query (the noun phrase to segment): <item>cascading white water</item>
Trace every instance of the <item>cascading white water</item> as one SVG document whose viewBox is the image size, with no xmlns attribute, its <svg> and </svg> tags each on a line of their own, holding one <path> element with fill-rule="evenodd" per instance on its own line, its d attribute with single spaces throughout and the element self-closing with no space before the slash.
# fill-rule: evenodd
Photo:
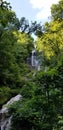
<svg viewBox="0 0 63 130">
<path fill-rule="evenodd" d="M 32 50 L 31 60 L 31 64 L 32 66 L 36 66 L 36 54 L 35 50 Z"/>
<path fill-rule="evenodd" d="M 8 111 L 8 106 L 15 102 L 16 101 L 18 101 L 23 98 L 22 97 L 19 93 L 18 95 L 10 99 L 7 103 L 8 104 L 3 105 L 2 109 L 0 111 L 0 130 L 10 130 L 11 124 L 12 114 L 9 118 Z"/>
<path fill-rule="evenodd" d="M 36 57 L 36 53 L 35 48 L 33 51 L 32 49 L 31 61 L 31 65 L 32 67 L 36 67 L 36 68 L 39 72 L 40 68 L 40 65 Z"/>
<path fill-rule="evenodd" d="M 10 117 L 8 117 L 4 119 L 1 120 L 1 124 L 0 129 L 3 130 L 10 130 L 11 125 L 11 121 L 12 117 L 11 115 Z"/>
</svg>

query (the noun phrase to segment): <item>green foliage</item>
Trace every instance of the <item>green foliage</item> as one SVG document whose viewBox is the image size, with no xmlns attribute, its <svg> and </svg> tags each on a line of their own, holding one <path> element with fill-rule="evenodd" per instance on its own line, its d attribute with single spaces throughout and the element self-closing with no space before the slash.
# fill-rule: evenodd
<svg viewBox="0 0 63 130">
<path fill-rule="evenodd" d="M 15 38 L 13 36 L 12 32 L 7 31 L 3 33 L 0 44 L 0 60 L 1 58 L 0 63 L 0 73 L 1 85 L 5 85 L 8 83 L 6 83 L 8 78 L 9 79 L 11 80 L 10 77 L 14 77 L 12 76 L 16 73 L 19 74 L 16 72 L 20 72 L 16 69 L 19 69 L 16 67 L 18 67 L 16 63 L 15 62 L 15 58 L 13 52 L 14 47 L 13 49 L 14 45 Z M 11 38 L 12 36 L 12 40 Z"/>
<path fill-rule="evenodd" d="M 58 4 L 53 4 L 51 8 L 51 10 L 52 18 L 55 20 L 59 20 L 60 22 L 63 18 L 63 0 L 60 0 Z"/>
<path fill-rule="evenodd" d="M 33 46 L 32 41 L 33 43 L 33 39 L 28 35 L 24 33 L 23 34 L 20 32 L 16 30 L 17 25 L 15 26 L 16 21 L 16 17 L 15 13 L 12 12 L 12 10 L 5 8 L 5 12 L 2 8 L 0 8 L 1 12 L 0 15 L 4 16 L 4 20 L 2 19 L 1 18 L 0 25 L 1 30 L 0 41 L 0 60 L 1 58 L 0 63 L 0 78 L 1 80 L 0 85 L 2 86 L 4 85 L 12 87 L 21 87 L 23 83 L 22 80 L 24 79 L 21 77 L 25 75 L 30 71 L 29 68 L 26 63 L 27 56 L 31 55 L 30 54 L 30 50 L 32 50 Z M 12 25 L 11 29 L 9 28 L 8 23 L 9 23 L 11 27 Z M 5 16 L 8 16 L 9 14 L 9 18 Z M 3 23 L 4 21 L 5 25 Z M 32 45 L 31 46 L 31 47 L 28 46 Z"/>
<path fill-rule="evenodd" d="M 21 93 L 24 99 L 25 97 L 27 99 L 28 98 L 32 98 L 34 94 L 34 88 L 36 87 L 34 83 L 30 81 L 27 81 L 24 86 L 23 86 L 21 90 Z"/>
<path fill-rule="evenodd" d="M 18 94 L 20 90 L 16 88 L 17 89 L 12 89 L 8 87 L 4 86 L 0 86 L 0 109 L 4 103 L 5 104 L 9 99 L 10 101 L 10 97 L 11 98 L 17 94 Z"/>
<path fill-rule="evenodd" d="M 48 22 L 46 22 L 43 27 L 43 32 L 39 38 L 38 38 L 36 42 L 37 46 L 37 50 L 40 51 L 41 49 L 43 56 L 44 57 L 45 57 L 46 66 L 48 66 L 50 64 L 52 68 L 53 67 L 56 65 L 57 65 L 58 61 L 58 57 L 62 57 L 60 56 L 63 55 L 63 1 L 61 0 L 57 3 L 59 4 L 56 4 L 52 5 L 51 10 L 52 19 L 51 20 L 48 24 Z M 49 64 L 48 63 L 49 61 Z"/>
<path fill-rule="evenodd" d="M 11 91 L 9 87 L 0 87 L 0 106 L 8 100 L 11 96 L 10 91 Z"/>
<path fill-rule="evenodd" d="M 35 21 L 36 22 L 31 22 L 30 26 L 28 22 L 24 17 L 19 21 L 15 14 L 11 9 L 10 4 L 5 1 L 1 0 L 0 7 L 0 18 L 1 16 L 0 23 L 0 87 L 0 107 L 5 103 L 13 96 L 14 96 L 19 93 L 22 94 L 23 98 L 20 102 L 12 104 L 9 109 L 10 114 L 12 113 L 13 116 L 12 121 L 12 130 L 41 130 L 62 130 L 63 128 L 63 27 L 63 11 L 62 13 L 63 7 L 63 1 L 61 0 L 59 2 L 57 5 L 53 5 L 51 9 L 52 16 L 52 20 L 50 23 L 46 22 L 43 27 Z M 35 70 L 32 70 L 30 66 L 27 63 L 27 57 L 31 57 L 31 52 L 34 47 L 33 43 L 33 39 L 31 36 L 32 33 L 37 34 L 38 38 L 36 42 L 37 48 L 37 57 L 41 63 L 42 67 L 43 67 L 42 70 L 47 66 L 49 70 L 43 71 L 41 71 L 41 70 L 35 74 Z M 17 30 L 19 30 L 20 28 L 21 32 Z"/>
<path fill-rule="evenodd" d="M 11 4 L 5 1 L 1 0 L 0 3 L 0 26 L 1 24 L 4 28 L 4 30 L 6 30 L 11 29 L 9 30 L 14 29 L 16 29 L 14 30 L 19 29 L 19 25 L 20 26 L 18 18 L 16 16 L 15 12 L 10 9 L 13 8 L 9 5 Z M 4 16 L 4 17 L 3 18 L 3 16 Z"/>
<path fill-rule="evenodd" d="M 37 130 L 35 129 L 40 130 L 53 130 L 53 128 L 57 130 L 58 128 L 59 130 L 60 124 L 62 128 L 62 124 L 58 123 L 62 121 L 60 120 L 58 115 L 62 116 L 63 115 L 62 112 L 63 112 L 62 107 L 63 109 L 62 103 L 63 99 L 62 101 L 62 90 L 60 86 L 59 85 L 60 82 L 59 75 L 58 71 L 55 69 L 53 69 L 47 72 L 43 72 L 43 70 L 41 73 L 41 71 L 37 73 L 33 82 L 26 82 L 28 83 L 24 85 L 26 86 L 23 86 L 21 93 L 22 94 L 24 99 L 22 100 L 24 101 L 22 101 L 17 104 L 15 104 L 10 107 L 10 112 L 11 110 L 13 114 L 12 127 L 16 130 L 17 130 L 18 127 L 18 130 L 23 129 L 27 130 L 28 129 L 33 130 L 31 129 Z M 22 125 L 25 124 L 25 126 Z M 58 80 L 58 83 L 57 82 Z"/>
<path fill-rule="evenodd" d="M 55 22 L 51 22 L 49 25 L 49 27 L 45 27 L 46 29 L 45 33 L 40 37 L 42 38 L 38 38 L 37 43 L 37 48 L 38 50 L 42 50 L 43 54 L 48 58 L 50 59 L 50 57 L 57 56 L 60 54 L 58 53 L 62 53 L 63 44 L 62 40 L 63 41 L 62 29 L 62 25 L 61 24 L 63 23 L 58 23 L 57 21 Z"/>
</svg>

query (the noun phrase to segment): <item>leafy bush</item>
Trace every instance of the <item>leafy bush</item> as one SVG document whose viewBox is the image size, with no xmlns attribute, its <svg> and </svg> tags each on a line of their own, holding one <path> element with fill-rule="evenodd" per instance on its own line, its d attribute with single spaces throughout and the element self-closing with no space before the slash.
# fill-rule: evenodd
<svg viewBox="0 0 63 130">
<path fill-rule="evenodd" d="M 17 89 L 12 89 L 8 87 L 4 86 L 0 87 L 0 106 L 1 108 L 3 104 L 5 104 L 9 99 L 10 101 L 10 97 L 11 98 L 17 94 L 19 93 L 20 89 L 16 88 Z"/>
</svg>

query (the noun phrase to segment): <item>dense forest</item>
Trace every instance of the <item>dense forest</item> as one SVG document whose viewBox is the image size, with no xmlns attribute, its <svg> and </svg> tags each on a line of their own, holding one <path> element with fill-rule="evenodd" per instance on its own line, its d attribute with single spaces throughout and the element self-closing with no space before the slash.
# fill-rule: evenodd
<svg viewBox="0 0 63 130">
<path fill-rule="evenodd" d="M 31 21 L 31 23 L 24 17 L 23 17 L 19 20 L 16 15 L 11 6 L 10 3 L 5 2 L 7 1 L 0 0 L 0 108 L 2 108 L 2 105 L 6 103 L 7 101 L 13 97 L 18 94 L 22 94 L 22 100 L 17 102 L 13 104 L 9 107 L 9 114 L 12 114 L 12 117 L 11 130 L 63 130 L 63 0 L 59 0 L 58 4 L 53 4 L 51 8 L 51 15 L 50 22 L 47 22 L 42 25 L 36 21 Z M 27 57 L 31 57 L 31 53 L 34 48 L 34 45 L 36 45 L 36 56 L 40 63 L 40 72 L 39 70 L 38 72 L 36 68 L 31 66 L 31 64 L 27 63 Z M 32 38 L 32 34 L 37 37 L 35 41 L 33 37 Z"/>
</svg>

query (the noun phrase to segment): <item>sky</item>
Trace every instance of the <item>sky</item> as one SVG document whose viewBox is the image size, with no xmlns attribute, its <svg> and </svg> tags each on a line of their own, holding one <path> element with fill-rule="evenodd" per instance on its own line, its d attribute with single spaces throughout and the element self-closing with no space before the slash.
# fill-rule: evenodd
<svg viewBox="0 0 63 130">
<path fill-rule="evenodd" d="M 30 21 L 36 21 L 34 20 L 38 21 L 43 22 L 43 23 L 47 21 L 49 19 L 47 18 L 51 16 L 51 12 L 50 8 L 52 4 L 57 4 L 59 0 L 6 0 L 8 3 L 9 1 L 12 7 L 13 11 L 15 11 L 16 14 L 19 19 L 22 17 L 24 17 Z"/>
</svg>

